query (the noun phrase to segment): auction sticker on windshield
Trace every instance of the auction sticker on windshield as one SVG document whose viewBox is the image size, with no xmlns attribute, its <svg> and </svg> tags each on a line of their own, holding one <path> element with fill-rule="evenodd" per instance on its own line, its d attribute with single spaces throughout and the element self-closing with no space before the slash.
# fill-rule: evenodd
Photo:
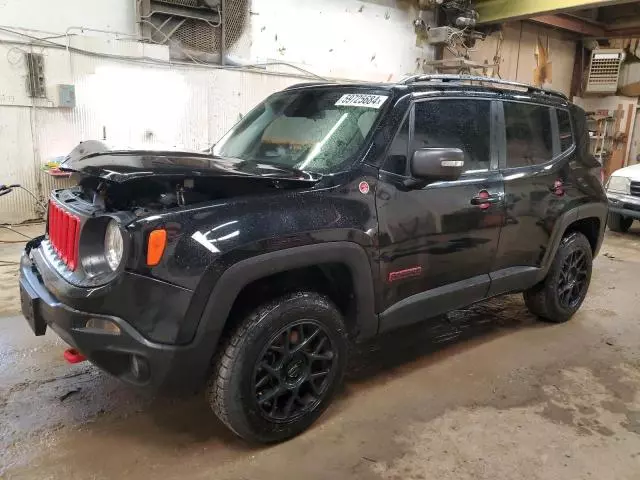
<svg viewBox="0 0 640 480">
<path fill-rule="evenodd" d="M 345 94 L 334 104 L 337 106 L 355 106 L 379 109 L 388 97 L 383 95 L 363 94 Z"/>
</svg>

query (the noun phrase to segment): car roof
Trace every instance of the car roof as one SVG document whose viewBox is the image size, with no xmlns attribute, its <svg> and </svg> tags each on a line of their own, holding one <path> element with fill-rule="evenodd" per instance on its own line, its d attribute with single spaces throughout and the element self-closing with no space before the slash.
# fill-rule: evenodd
<svg viewBox="0 0 640 480">
<path fill-rule="evenodd" d="M 329 88 L 348 88 L 386 90 L 398 94 L 424 92 L 438 90 L 442 91 L 450 89 L 480 92 L 484 91 L 504 93 L 509 96 L 521 96 L 525 94 L 531 98 L 541 99 L 547 102 L 566 105 L 570 102 L 563 93 L 552 90 L 545 89 L 522 83 L 488 77 L 483 77 L 464 75 L 414 75 L 395 83 L 360 82 L 362 83 L 351 82 L 347 83 L 326 81 L 322 82 L 301 83 L 290 86 L 286 90 L 324 87 Z"/>
</svg>

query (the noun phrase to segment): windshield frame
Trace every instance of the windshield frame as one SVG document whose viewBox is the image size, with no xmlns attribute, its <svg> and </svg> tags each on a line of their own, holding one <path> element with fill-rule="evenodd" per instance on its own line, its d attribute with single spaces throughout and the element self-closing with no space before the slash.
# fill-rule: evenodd
<svg viewBox="0 0 640 480">
<path fill-rule="evenodd" d="M 378 113 L 367 134 L 361 144 L 355 151 L 329 170 L 320 172 L 313 169 L 307 171 L 314 174 L 323 176 L 336 174 L 351 170 L 356 163 L 361 163 L 374 138 L 376 133 L 387 113 L 395 101 L 393 90 L 384 86 L 358 85 L 338 85 L 333 84 L 308 87 L 303 86 L 279 91 L 270 95 L 256 105 L 245 115 L 209 149 L 213 156 L 224 157 L 225 155 L 220 154 L 219 148 L 231 137 L 237 133 L 240 125 L 246 118 L 254 114 L 274 97 L 289 94 L 298 94 L 302 92 L 324 91 L 339 92 L 344 94 L 355 93 L 374 95 L 383 95 L 388 97 L 382 106 L 378 109 Z M 239 157 L 237 158 L 248 163 L 260 163 L 271 164 L 285 168 L 291 168 L 266 158 L 262 159 L 246 159 Z"/>
</svg>

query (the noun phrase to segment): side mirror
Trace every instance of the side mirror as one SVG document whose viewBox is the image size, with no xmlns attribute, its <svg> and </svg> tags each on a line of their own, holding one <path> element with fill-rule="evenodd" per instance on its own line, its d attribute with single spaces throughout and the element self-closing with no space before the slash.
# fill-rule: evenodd
<svg viewBox="0 0 640 480">
<path fill-rule="evenodd" d="M 415 151 L 411 160 L 411 172 L 414 178 L 432 182 L 439 181 L 450 181 L 458 179 L 463 172 L 464 164 L 464 153 L 461 149 L 455 148 L 423 148 Z"/>
</svg>

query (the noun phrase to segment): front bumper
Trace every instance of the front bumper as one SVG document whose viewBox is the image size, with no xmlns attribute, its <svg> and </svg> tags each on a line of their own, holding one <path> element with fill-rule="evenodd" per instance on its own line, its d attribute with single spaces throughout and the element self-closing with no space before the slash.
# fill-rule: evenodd
<svg viewBox="0 0 640 480">
<path fill-rule="evenodd" d="M 607 192 L 607 195 L 609 203 L 609 212 L 618 214 L 640 220 L 640 197 L 617 193 Z"/>
<path fill-rule="evenodd" d="M 98 367 L 126 382 L 135 385 L 174 390 L 191 390 L 199 388 L 205 380 L 214 350 L 212 346 L 207 347 L 200 342 L 195 341 L 188 345 L 169 345 L 153 342 L 146 338 L 124 319 L 116 316 L 91 313 L 62 302 L 46 286 L 42 274 L 54 272 L 40 272 L 30 254 L 25 252 L 21 259 L 19 284 L 21 297 L 22 312 L 36 335 L 43 335 L 48 326 L 67 343 L 79 351 Z M 93 318 L 113 322 L 119 327 L 120 333 L 116 334 L 101 330 L 86 328 L 87 321 Z M 117 302 L 117 297 L 111 300 Z"/>
</svg>

